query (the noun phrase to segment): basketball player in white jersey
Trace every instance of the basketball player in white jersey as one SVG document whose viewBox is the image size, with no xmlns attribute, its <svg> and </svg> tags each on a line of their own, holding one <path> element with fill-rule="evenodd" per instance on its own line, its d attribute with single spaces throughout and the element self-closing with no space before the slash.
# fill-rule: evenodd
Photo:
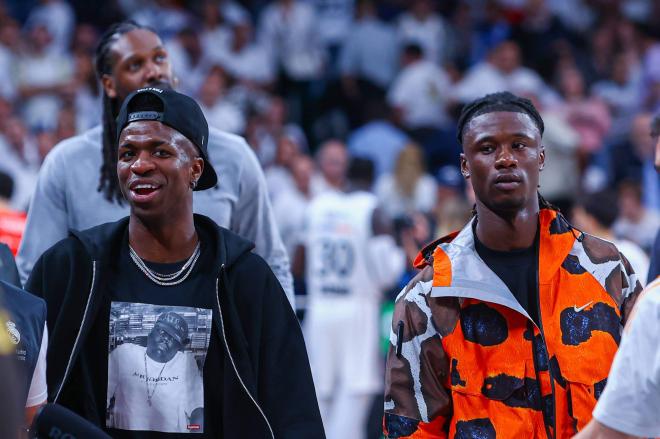
<svg viewBox="0 0 660 439">
<path fill-rule="evenodd" d="M 363 438 L 366 430 L 365 422 L 373 395 L 381 391 L 383 379 L 382 362 L 379 356 L 379 316 L 381 292 L 395 283 L 404 271 L 405 259 L 403 251 L 397 247 L 377 208 L 377 198 L 369 191 L 373 182 L 374 169 L 371 160 L 352 159 L 348 172 L 349 191 L 343 192 L 330 192 L 320 195 L 311 202 L 307 212 L 307 226 L 304 257 L 307 284 L 308 306 L 304 324 L 309 356 L 322 415 L 328 439 Z"/>
</svg>

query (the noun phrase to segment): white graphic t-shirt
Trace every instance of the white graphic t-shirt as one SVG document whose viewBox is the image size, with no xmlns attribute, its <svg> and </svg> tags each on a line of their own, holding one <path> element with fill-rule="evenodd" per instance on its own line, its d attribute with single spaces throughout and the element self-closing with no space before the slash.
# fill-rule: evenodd
<svg viewBox="0 0 660 439">
<path fill-rule="evenodd" d="M 120 302 L 112 302 L 110 320 L 106 427 L 137 431 L 153 431 L 173 433 L 203 433 L 204 392 L 203 387 L 203 365 L 208 349 L 211 324 L 211 310 L 200 308 L 155 305 Z"/>
</svg>

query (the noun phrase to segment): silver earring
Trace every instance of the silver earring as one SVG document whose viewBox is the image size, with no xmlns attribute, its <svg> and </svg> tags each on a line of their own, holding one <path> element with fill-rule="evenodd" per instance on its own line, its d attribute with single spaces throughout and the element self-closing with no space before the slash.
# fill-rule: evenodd
<svg viewBox="0 0 660 439">
<path fill-rule="evenodd" d="M 196 180 L 192 180 L 190 183 L 190 185 L 191 189 L 195 189 L 197 185 L 197 181 Z"/>
</svg>

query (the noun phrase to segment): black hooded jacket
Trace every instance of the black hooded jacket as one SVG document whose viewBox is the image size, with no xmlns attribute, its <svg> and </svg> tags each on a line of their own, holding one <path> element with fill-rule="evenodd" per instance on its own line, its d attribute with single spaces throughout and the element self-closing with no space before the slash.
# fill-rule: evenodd
<svg viewBox="0 0 660 439">
<path fill-rule="evenodd" d="M 324 438 L 324 433 L 301 329 L 282 288 L 267 264 L 257 255 L 251 252 L 252 244 L 201 215 L 195 215 L 195 226 L 204 230 L 214 240 L 216 261 L 212 272 L 205 272 L 204 288 L 214 297 L 212 336 L 219 337 L 222 371 L 216 375 L 205 370 L 205 410 L 208 417 L 221 416 L 222 434 L 214 433 L 217 438 Z M 47 373 L 49 401 L 64 405 L 99 426 L 105 426 L 104 414 L 98 408 L 104 406 L 106 384 L 94 379 L 94 366 L 90 352 L 96 349 L 107 349 L 107 340 L 92 340 L 90 329 L 109 307 L 110 299 L 107 284 L 117 266 L 120 247 L 128 227 L 128 217 L 117 222 L 104 224 L 82 232 L 75 232 L 46 251 L 37 262 L 25 288 L 46 300 L 50 340 L 47 358 Z"/>
</svg>

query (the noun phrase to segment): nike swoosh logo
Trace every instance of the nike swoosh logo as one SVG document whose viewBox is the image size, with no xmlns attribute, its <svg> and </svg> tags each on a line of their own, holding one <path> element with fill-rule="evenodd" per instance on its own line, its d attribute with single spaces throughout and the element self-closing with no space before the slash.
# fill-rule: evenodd
<svg viewBox="0 0 660 439">
<path fill-rule="evenodd" d="M 594 302 L 592 301 L 591 301 L 586 304 L 580 307 L 577 307 L 577 305 L 574 305 L 574 311 L 577 312 L 575 313 L 580 312 L 586 308 Z"/>
</svg>

